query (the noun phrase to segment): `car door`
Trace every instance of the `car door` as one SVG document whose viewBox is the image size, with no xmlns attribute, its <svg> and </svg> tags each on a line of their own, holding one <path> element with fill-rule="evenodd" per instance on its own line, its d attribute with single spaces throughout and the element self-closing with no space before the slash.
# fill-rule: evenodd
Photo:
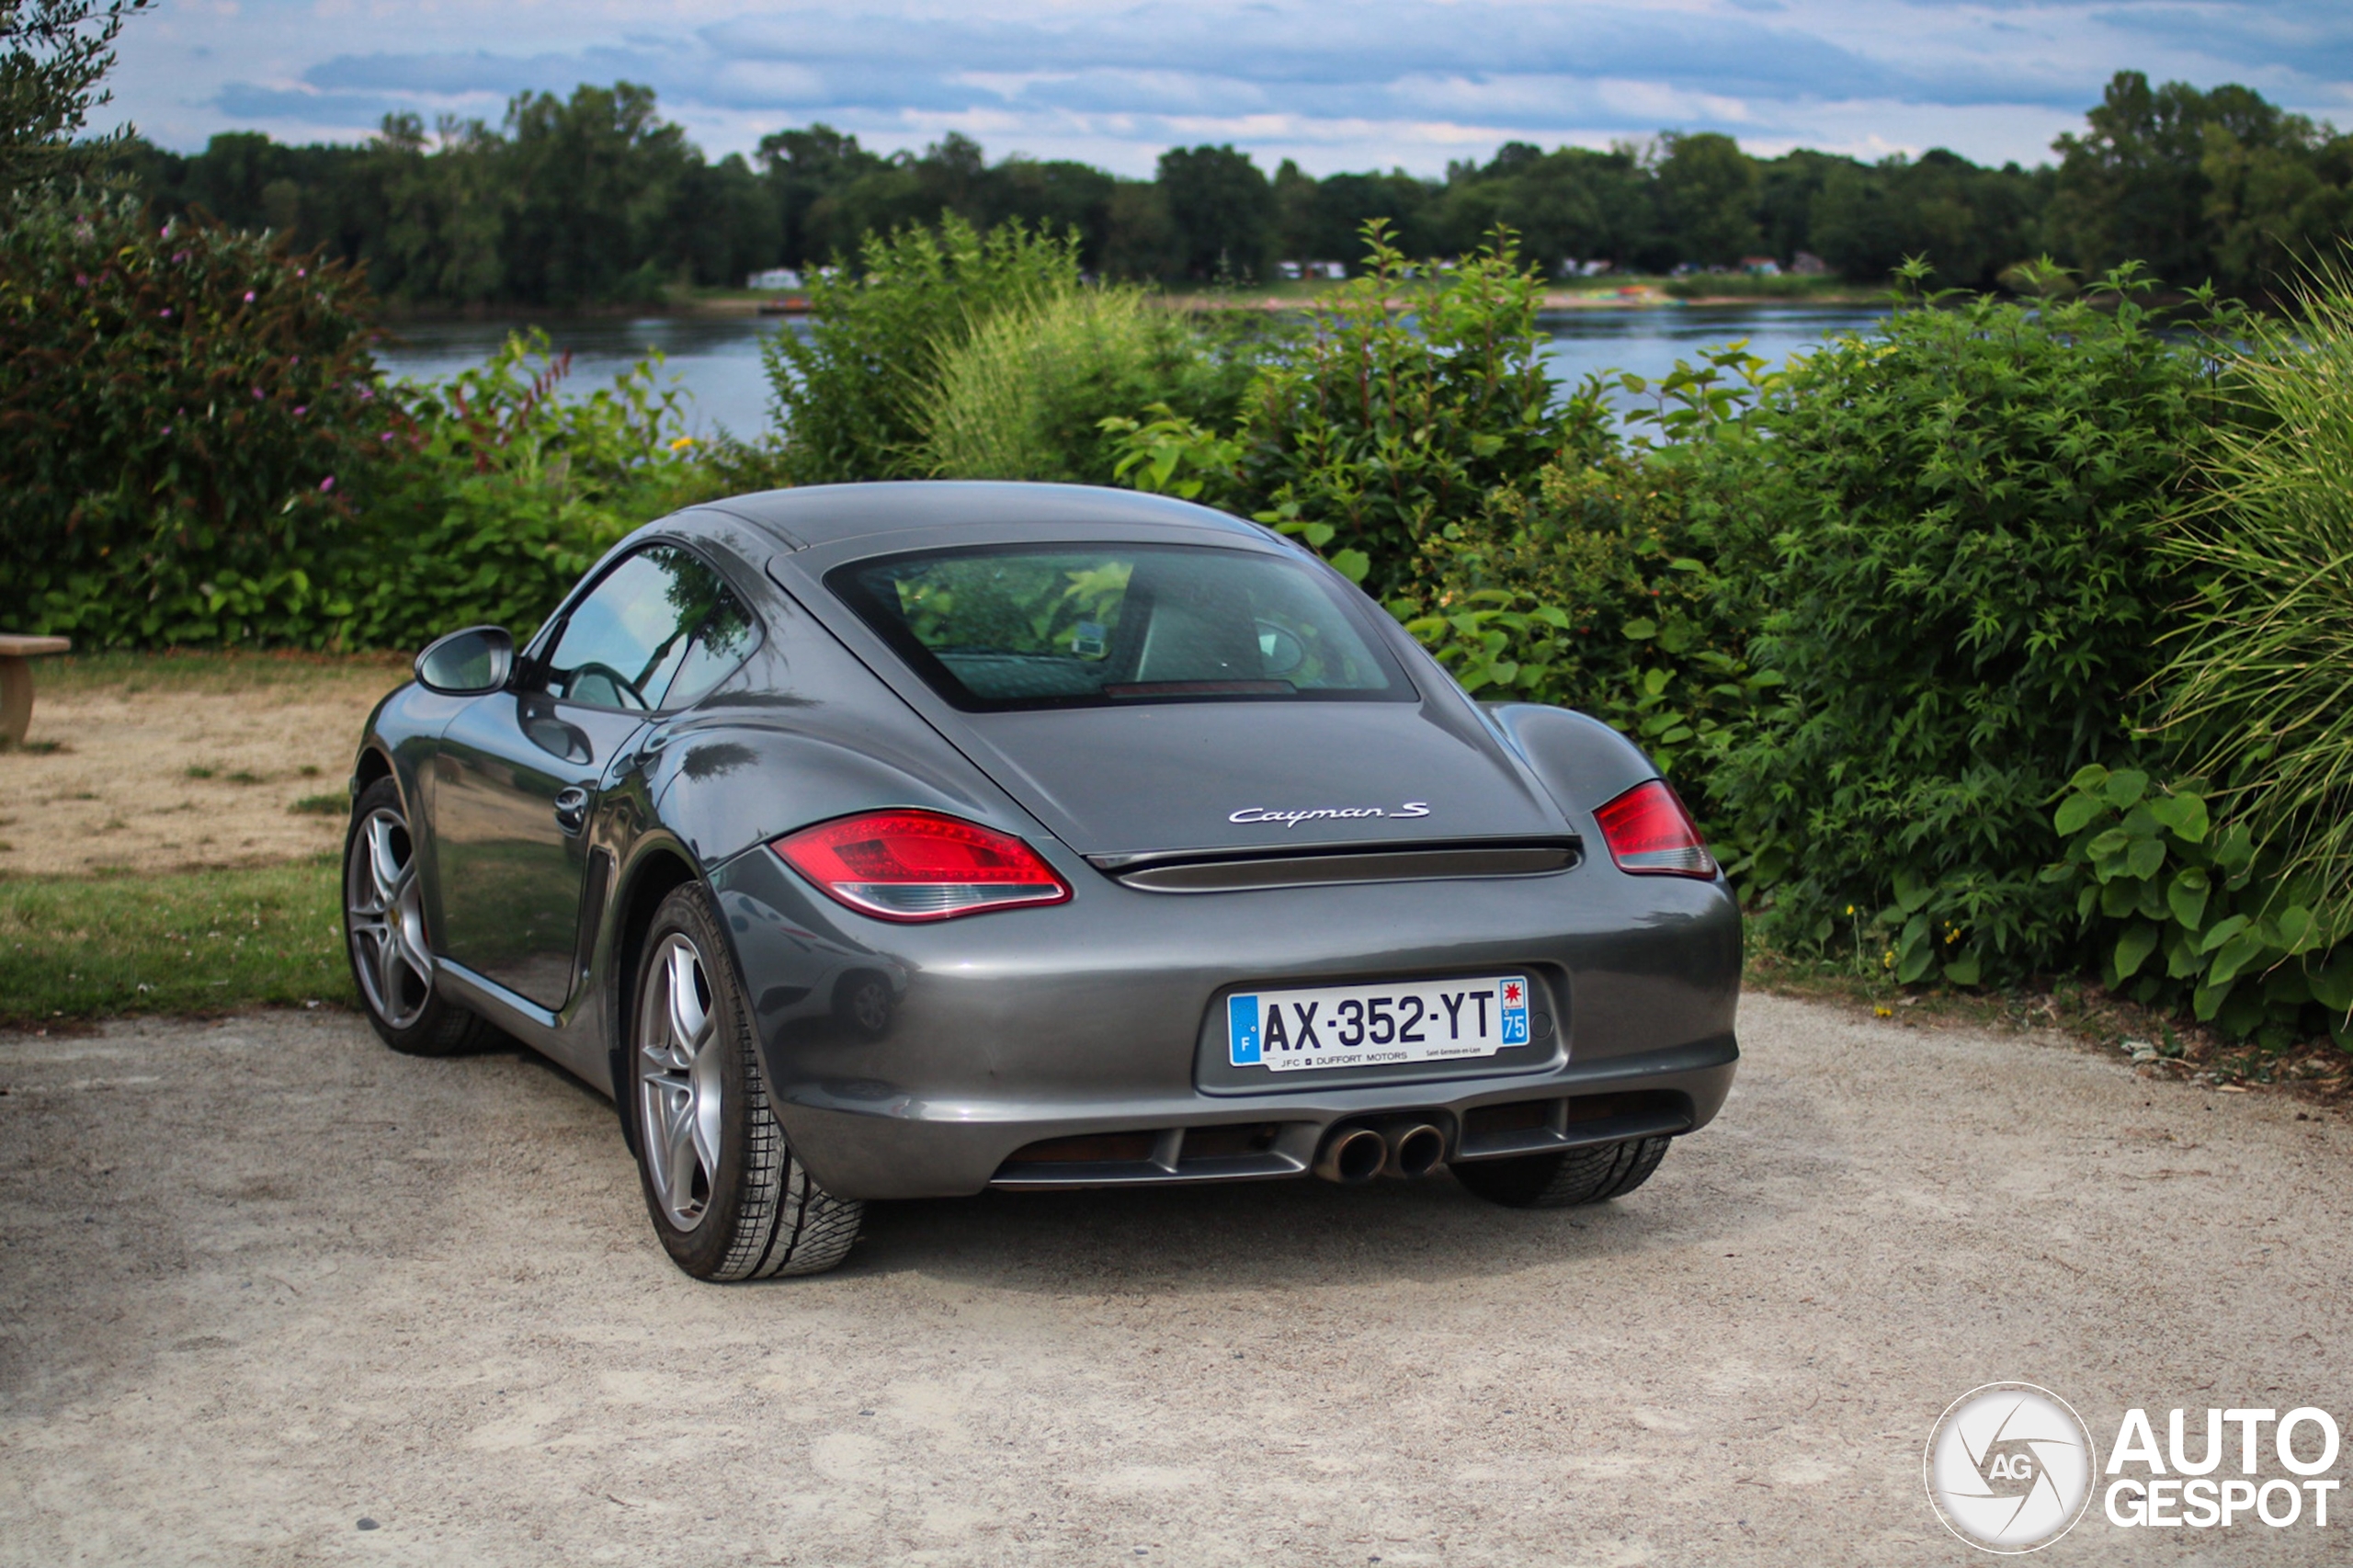
<svg viewBox="0 0 2353 1568">
<path fill-rule="evenodd" d="M 665 711 L 673 689 L 702 685 L 710 639 L 696 636 L 713 618 L 743 623 L 742 610 L 712 568 L 681 546 L 656 543 L 620 559 L 573 606 L 508 689 L 473 700 L 445 729 L 437 758 L 432 806 L 440 883 L 443 954 L 551 1011 L 567 1002 L 576 973 L 583 892 L 590 863 L 588 834 L 603 793 L 619 784 L 633 737 Z"/>
</svg>

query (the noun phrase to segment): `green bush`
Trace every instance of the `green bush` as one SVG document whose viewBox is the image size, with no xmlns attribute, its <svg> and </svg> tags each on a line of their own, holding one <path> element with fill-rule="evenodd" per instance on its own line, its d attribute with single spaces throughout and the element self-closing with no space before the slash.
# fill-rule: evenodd
<svg viewBox="0 0 2353 1568">
<path fill-rule="evenodd" d="M 391 422 L 370 357 L 372 301 L 353 274 L 265 239 L 192 221 L 153 225 L 125 199 L 79 194 L 18 197 L 0 224 L 0 610 L 17 630 L 72 633 L 92 644 L 307 642 L 324 613 L 327 592 L 305 564 L 351 522 L 353 492 L 374 463 Z"/>
<path fill-rule="evenodd" d="M 1049 293 L 996 312 L 966 335 L 937 347 L 935 367 L 916 403 L 920 471 L 935 477 L 1108 483 L 1117 457 L 1103 418 L 1156 402 L 1199 418 L 1229 417 L 1249 368 L 1228 335 L 1212 335 L 1190 313 L 1164 309 L 1137 289 L 1075 288 Z"/>
<path fill-rule="evenodd" d="M 1718 536 L 1697 518 L 1694 496 L 1705 475 L 1639 453 L 1590 465 L 1547 467 L 1529 495 L 1501 490 L 1477 520 L 1450 526 L 1425 548 L 1417 573 L 1427 597 L 1401 599 L 1392 607 L 1475 698 L 1554 703 L 1591 712 L 1640 742 L 1713 829 L 1718 813 L 1709 789 L 1716 759 L 1743 736 L 1779 676 L 1749 669 L 1745 653 L 1751 627 L 1743 598 L 1722 574 Z"/>
<path fill-rule="evenodd" d="M 774 398 L 775 422 L 782 432 L 781 478 L 801 484 L 923 476 L 925 436 L 920 415 L 928 372 L 997 312 L 1077 290 L 1079 269 L 1074 240 L 1006 222 L 983 238 L 962 218 L 949 214 L 938 231 L 914 227 L 865 237 L 857 271 L 838 270 L 812 281 L 810 335 L 779 333 L 762 347 Z"/>
<path fill-rule="evenodd" d="M 1597 458 L 1608 446 L 1607 412 L 1593 381 L 1564 400 L 1544 360 L 1548 338 L 1536 323 L 1544 286 L 1505 232 L 1439 281 L 1404 257 L 1378 219 L 1366 225 L 1367 259 L 1359 276 L 1319 300 L 1303 342 L 1264 366 L 1245 396 L 1236 436 L 1241 449 L 1224 501 L 1363 569 L 1351 573 L 1381 597 L 1410 590 L 1415 556 L 1449 524 L 1479 514 L 1497 489 L 1526 492 L 1547 466 Z M 1410 294 L 1410 316 L 1397 307 Z"/>
<path fill-rule="evenodd" d="M 345 647 L 414 647 L 460 625 L 493 621 L 526 637 L 598 557 L 628 531 L 676 507 L 717 493 L 683 433 L 679 389 L 661 383 L 658 357 L 639 363 L 584 399 L 555 396 L 571 363 L 536 332 L 514 335 L 485 363 L 440 386 L 400 385 L 402 422 L 357 525 L 347 530 L 327 566 L 335 590 L 324 641 Z"/>
<path fill-rule="evenodd" d="M 312 647 L 414 646 L 457 623 L 495 619 L 527 631 L 606 547 L 639 523 L 718 489 L 729 478 L 680 434 L 679 394 L 644 363 L 584 400 L 554 395 L 570 365 L 539 336 L 513 339 L 486 364 L 444 386 L 384 385 L 372 359 L 374 301 L 346 270 L 207 222 L 153 225 L 117 199 L 21 199 L 0 244 L 0 600 L 6 630 L 72 633 L 87 647 L 261 644 Z"/>
<path fill-rule="evenodd" d="M 1786 698 L 1726 759 L 1713 783 L 1758 853 L 1756 880 L 1774 886 L 1773 930 L 1785 942 L 1824 938 L 1845 905 L 1892 905 L 1953 939 L 1906 947 L 1897 972 L 1907 983 L 1938 970 L 1952 983 L 2019 974 L 2059 959 L 2072 936 L 2065 901 L 2037 872 L 2058 854 L 2045 803 L 2086 764 L 2125 765 L 2141 751 L 2142 690 L 2183 582 L 2159 546 L 2183 505 L 2214 408 L 2200 349 L 2166 340 L 2123 278 L 2109 280 L 2109 311 L 2077 301 L 2030 306 L 1945 297 L 1899 312 L 1870 335 L 1836 339 L 1794 363 L 1760 413 L 1747 490 L 1776 532 L 1757 588 L 1768 607 L 1756 663 L 1784 676 Z"/>
<path fill-rule="evenodd" d="M 2250 326 L 2246 348 L 2231 358 L 2243 420 L 2222 430 L 2206 463 L 2212 494 L 2169 545 L 2175 560 L 2198 590 L 2165 670 L 2167 733 L 2186 749 L 2188 767 L 2214 780 L 2233 817 L 2279 855 L 2284 881 L 2308 884 L 2313 908 L 2335 931 L 2353 931 L 2353 277 L 2342 266 L 2316 276 L 2292 316 Z"/>
<path fill-rule="evenodd" d="M 2274 850 L 2259 851 L 2245 822 L 2219 825 L 2212 822 L 2202 781 L 2193 778 L 2156 788 L 2144 772 L 2091 765 L 2070 779 L 2052 824 L 2067 842 L 2063 859 L 2045 870 L 2042 881 L 2075 897 L 2076 913 L 2092 948 L 2088 961 L 2105 985 L 2145 1005 L 2187 1010 L 2234 1040 L 2249 1036 L 2272 1050 L 2326 1030 L 2342 1045 L 2353 1046 L 2353 941 L 2312 904 L 2310 885 Z M 1937 939 L 1915 915 L 1901 933 L 1904 948 Z"/>
</svg>

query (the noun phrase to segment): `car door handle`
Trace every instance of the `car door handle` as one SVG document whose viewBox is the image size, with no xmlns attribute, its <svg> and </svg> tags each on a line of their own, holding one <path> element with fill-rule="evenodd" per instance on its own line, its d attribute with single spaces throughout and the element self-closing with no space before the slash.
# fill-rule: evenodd
<svg viewBox="0 0 2353 1568">
<path fill-rule="evenodd" d="M 553 813 L 556 823 L 566 835 L 578 835 L 585 825 L 589 800 L 587 790 L 574 786 L 561 790 L 553 799 Z"/>
</svg>

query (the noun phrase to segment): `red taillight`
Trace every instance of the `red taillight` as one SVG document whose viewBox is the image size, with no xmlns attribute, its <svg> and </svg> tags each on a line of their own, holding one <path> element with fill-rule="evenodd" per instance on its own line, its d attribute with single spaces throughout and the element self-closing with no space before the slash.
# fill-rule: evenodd
<svg viewBox="0 0 2353 1568">
<path fill-rule="evenodd" d="M 1616 797 L 1596 812 L 1597 822 L 1614 862 L 1627 873 L 1713 878 L 1717 869 L 1699 834 L 1676 795 L 1664 780 L 1653 779 Z"/>
<path fill-rule="evenodd" d="M 907 810 L 868 813 L 813 826 L 770 844 L 775 852 L 837 901 L 866 915 L 898 922 L 938 920 L 993 909 L 1063 903 L 1072 896 L 1071 888 L 1020 839 L 938 812 Z"/>
</svg>

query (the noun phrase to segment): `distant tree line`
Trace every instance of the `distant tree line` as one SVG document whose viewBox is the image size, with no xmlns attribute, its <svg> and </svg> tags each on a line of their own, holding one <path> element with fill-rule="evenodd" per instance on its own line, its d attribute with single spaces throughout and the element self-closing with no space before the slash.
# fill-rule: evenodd
<svg viewBox="0 0 2353 1568">
<path fill-rule="evenodd" d="M 1907 256 L 1926 256 L 1945 285 L 1992 289 L 2010 267 L 2046 254 L 2089 275 L 2135 260 L 2169 284 L 2261 293 L 2353 232 L 2353 138 L 2229 85 L 2211 90 L 2117 74 L 2081 132 L 2061 137 L 2052 165 L 1984 166 L 1945 150 L 1871 163 L 1806 149 L 1758 159 L 1722 134 L 1671 132 L 1603 152 L 1507 142 L 1486 163 L 1456 162 L 1439 180 L 1396 171 L 1312 176 L 1287 160 L 1270 175 L 1232 145 L 1169 149 L 1151 180 L 1124 179 L 1081 163 L 1010 157 L 991 163 L 975 142 L 953 133 L 919 153 L 880 153 L 823 123 L 765 137 L 753 155 L 708 160 L 636 84 L 517 96 L 502 123 L 393 115 L 363 144 L 282 145 L 257 132 L 222 132 L 194 156 L 135 142 L 121 155 L 138 187 L 164 211 L 199 207 L 233 225 L 280 230 L 360 266 L 382 295 L 417 304 L 564 306 L 655 299 L 672 284 L 738 284 L 755 269 L 815 267 L 856 256 L 861 235 L 957 214 L 983 231 L 1012 220 L 1077 233 L 1082 265 L 1106 276 L 1171 282 L 1267 278 L 1279 262 L 1354 258 L 1366 219 L 1386 218 L 1403 249 L 1421 258 L 1466 255 L 1499 222 L 1519 233 L 1524 254 L 1550 273 L 1573 261 L 1646 273 L 1813 256 L 1849 279 L 1878 282 Z"/>
</svg>

